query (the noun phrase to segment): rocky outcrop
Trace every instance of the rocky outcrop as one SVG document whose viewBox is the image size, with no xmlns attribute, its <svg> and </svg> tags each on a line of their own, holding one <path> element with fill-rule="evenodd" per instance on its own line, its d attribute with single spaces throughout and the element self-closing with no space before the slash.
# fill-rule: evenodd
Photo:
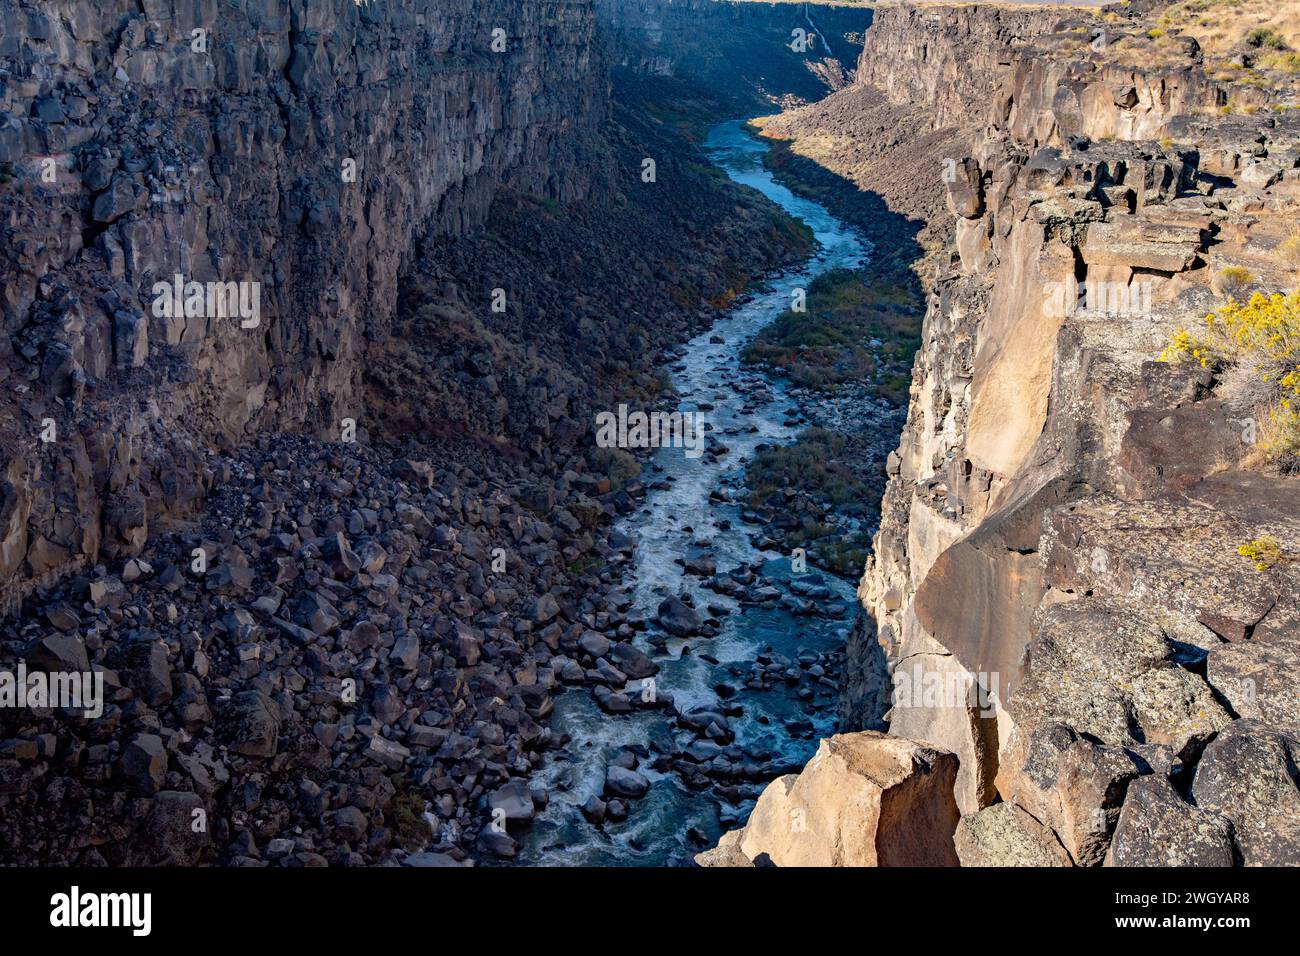
<svg viewBox="0 0 1300 956">
<path fill-rule="evenodd" d="M 851 636 L 841 725 L 848 731 L 879 724 L 883 705 L 873 663 L 883 649 L 893 673 L 890 734 L 943 748 L 957 756 L 955 851 L 965 865 L 1213 865 L 1298 859 L 1288 841 L 1295 824 L 1294 711 L 1280 687 L 1294 684 L 1295 565 L 1288 559 L 1255 567 L 1237 547 L 1266 536 L 1286 555 L 1300 544 L 1295 479 L 1257 466 L 1252 422 L 1214 396 L 1211 371 L 1156 361 L 1177 329 L 1191 327 L 1223 300 L 1225 275 L 1246 274 L 1257 289 L 1290 288 L 1295 278 L 1276 254 L 1300 198 L 1300 127 L 1284 110 L 1231 115 L 1225 104 L 1282 102 L 1295 93 L 1285 76 L 1241 87 L 1207 71 L 1195 40 L 1150 29 L 1146 4 L 1098 12 L 926 6 L 878 9 L 859 64 L 858 85 L 795 113 L 762 121 L 766 132 L 791 139 L 790 149 L 931 223 L 917 232 L 931 252 L 922 342 L 914 364 L 907 423 L 890 465 L 880 530 L 858 593 L 871 622 Z M 942 144 L 932 173 L 902 175 L 888 162 L 891 121 L 898 142 Z M 1254 837 L 1265 831 L 1282 835 L 1270 852 Z"/>
<path fill-rule="evenodd" d="M 932 697 L 895 695 L 890 732 L 930 740 L 961 758 L 955 797 L 964 814 L 957 841 L 963 862 L 1098 865 L 1249 862 L 1260 857 L 1222 802 L 1200 799 L 1199 782 L 1215 777 L 1210 754 L 1250 734 L 1242 718 L 1269 713 L 1274 722 L 1259 730 L 1281 754 L 1295 744 L 1289 712 L 1271 689 L 1265 703 L 1248 676 L 1278 665 L 1294 680 L 1283 636 L 1300 610 L 1289 596 L 1296 582 L 1290 565 L 1259 573 L 1236 547 L 1265 534 L 1294 543 L 1299 515 L 1292 478 L 1246 470 L 1251 449 L 1240 421 L 1211 396 L 1209 374 L 1154 361 L 1177 329 L 1213 309 L 1224 264 L 1249 259 L 1263 286 L 1287 287 L 1284 271 L 1262 253 L 1279 242 L 1279 216 L 1291 215 L 1300 177 L 1300 126 L 1264 118 L 1218 120 L 1213 111 L 1229 94 L 1203 72 L 1194 42 L 1163 65 L 1135 65 L 1142 24 L 1117 18 L 1063 20 L 1033 37 L 1017 33 L 1044 24 L 988 13 L 989 23 L 975 28 L 972 9 L 880 15 L 867 48 L 891 49 L 907 66 L 895 78 L 878 62 L 874 77 L 891 94 L 925 97 L 940 123 L 952 116 L 962 97 L 954 89 L 996 89 L 973 152 L 943 178 L 950 214 L 957 220 L 950 250 L 932 281 L 910 408 L 861 595 L 897 675 L 917 673 L 943 689 Z M 942 82 L 964 37 L 1000 37 L 992 72 L 956 84 Z M 909 58 L 907 32 L 918 17 L 940 28 L 934 56 Z M 851 676 L 844 714 L 848 727 L 871 721 L 877 700 L 857 692 Z M 1291 773 L 1276 779 L 1280 806 L 1289 807 L 1298 782 Z M 1279 170 L 1276 177 L 1240 175 L 1260 163 Z M 1287 833 L 1297 816 L 1269 824 Z"/>
<path fill-rule="evenodd" d="M 959 816 L 951 793 L 958 763 L 953 755 L 920 742 L 868 731 L 823 738 L 816 754 L 800 773 L 779 777 L 762 792 L 744 828 L 725 834 L 716 848 L 696 857 L 701 866 L 940 866 L 957 864 L 951 838 Z"/>
<path fill-rule="evenodd" d="M 900 5 L 881 8 L 867 37 L 857 71 L 857 83 L 879 90 L 895 105 L 919 107 L 934 128 L 994 124 L 1031 147 L 1074 138 L 1159 139 L 1172 119 L 1224 104 L 1227 93 L 1195 68 L 1152 69 L 1153 63 L 1169 57 L 1169 50 L 1156 53 L 1139 42 L 1142 26 L 1129 20 L 1054 7 Z M 1194 40 L 1187 39 L 1175 51 L 1190 61 L 1200 57 Z"/>
<path fill-rule="evenodd" d="M 1051 31 L 1063 16 L 1063 11 L 1038 7 L 956 5 L 949 7 L 903 4 L 884 6 L 877 11 L 858 64 L 857 84 L 881 91 L 894 106 L 923 107 L 922 113 L 933 128 L 967 126 L 972 122 L 971 110 L 987 104 L 1014 69 L 1006 52 L 1016 44 Z"/>
</svg>

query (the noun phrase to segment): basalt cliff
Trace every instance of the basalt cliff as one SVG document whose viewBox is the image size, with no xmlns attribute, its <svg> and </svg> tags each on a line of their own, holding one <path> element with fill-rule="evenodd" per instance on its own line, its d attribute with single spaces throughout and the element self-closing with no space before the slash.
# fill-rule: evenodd
<svg viewBox="0 0 1300 956">
<path fill-rule="evenodd" d="M 1300 272 L 1299 38 L 1281 36 L 1256 0 L 1257 27 L 1226 40 L 1180 3 L 1138 0 L 1103 11 L 973 4 L 874 7 L 692 0 L 144 0 L 0 0 L 0 861 L 27 865 L 450 866 L 510 859 L 551 798 L 538 773 L 585 743 L 550 725 L 558 697 L 582 692 L 609 718 L 653 710 L 674 732 L 611 754 L 581 815 L 593 828 L 619 822 L 669 772 L 726 803 L 711 822 L 730 827 L 767 781 L 747 822 L 698 859 L 707 865 L 1245 865 L 1300 862 L 1295 564 L 1300 542 L 1300 345 L 1300 302 L 1283 297 Z M 863 612 L 844 651 L 713 662 L 751 689 L 785 685 L 805 709 L 783 724 L 813 746 L 808 714 L 842 687 L 841 726 L 799 773 L 734 734 L 747 703 L 729 677 L 713 680 L 716 707 L 628 690 L 660 673 L 667 641 L 719 633 L 730 609 L 667 597 L 651 622 L 620 580 L 638 545 L 612 522 L 645 509 L 652 478 L 635 454 L 591 443 L 593 412 L 621 402 L 666 405 L 675 347 L 730 310 L 753 280 L 810 254 L 809 231 L 707 162 L 698 141 L 714 121 L 779 110 L 753 122 L 773 143 L 769 166 L 862 228 L 891 318 L 919 333 L 902 436 L 888 462 L 875 546 L 858 591 Z M 815 615 L 830 591 L 806 580 L 767 587 L 761 562 L 726 573 L 702 553 L 685 570 L 752 604 Z M 12 673 L 92 676 L 98 710 L 8 698 Z"/>
<path fill-rule="evenodd" d="M 624 96 L 611 90 L 610 63 L 620 47 L 591 0 L 256 0 L 252 2 L 0 2 L 0 308 L 0 672 L 92 675 L 103 683 L 98 714 L 37 702 L 0 707 L 0 855 L 7 863 L 326 866 L 422 861 L 454 864 L 515 855 L 513 835 L 489 824 L 503 800 L 525 822 L 546 796 L 528 792 L 530 771 L 567 738 L 546 726 L 563 674 L 603 689 L 610 673 L 652 673 L 613 571 L 633 547 L 607 528 L 646 493 L 632 456 L 580 448 L 596 408 L 621 400 L 655 401 L 663 348 L 706 324 L 755 276 L 807 253 L 808 237 L 773 205 L 711 173 L 688 138 L 639 103 L 654 79 Z M 208 288 L 238 292 L 214 311 Z"/>
<path fill-rule="evenodd" d="M 1189 32 L 1173 29 L 1158 2 L 1091 12 L 970 6 L 890 6 L 877 9 L 852 88 L 763 124 L 795 149 L 924 222 L 927 303 L 902 440 L 890 462 L 880 530 L 858 593 L 866 613 L 850 648 L 842 736 L 828 740 L 808 767 L 769 786 L 749 822 L 700 859 L 703 864 L 1256 865 L 1300 862 L 1298 576 L 1286 555 L 1300 545 L 1300 493 L 1286 456 L 1261 456 L 1258 413 L 1214 361 L 1158 361 L 1180 331 L 1197 330 L 1228 299 L 1293 289 L 1295 264 L 1287 255 L 1300 196 L 1300 132 L 1289 74 L 1267 74 L 1264 57 L 1244 43 L 1228 71 Z M 906 175 L 880 166 L 903 143 L 935 145 L 914 153 Z M 894 678 L 881 687 L 873 663 L 883 651 Z M 905 119 L 882 136 L 881 115 Z"/>
</svg>

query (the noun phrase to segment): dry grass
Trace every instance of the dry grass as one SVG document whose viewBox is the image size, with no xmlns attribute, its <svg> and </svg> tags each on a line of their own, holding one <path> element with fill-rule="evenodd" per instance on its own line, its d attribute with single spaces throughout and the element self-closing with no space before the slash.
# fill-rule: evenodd
<svg viewBox="0 0 1300 956">
<path fill-rule="evenodd" d="M 1196 39 L 1209 58 L 1221 56 L 1247 38 L 1254 31 L 1270 31 L 1280 37 L 1287 47 L 1293 50 L 1300 49 L 1300 3 L 1295 0 L 1183 0 L 1166 9 L 1159 19 L 1159 26 L 1165 29 L 1176 28 Z"/>
<path fill-rule="evenodd" d="M 1274 252 L 1275 257 L 1281 267 L 1291 273 L 1293 277 L 1300 275 L 1300 224 L 1288 224 L 1286 237 L 1280 242 Z"/>
</svg>

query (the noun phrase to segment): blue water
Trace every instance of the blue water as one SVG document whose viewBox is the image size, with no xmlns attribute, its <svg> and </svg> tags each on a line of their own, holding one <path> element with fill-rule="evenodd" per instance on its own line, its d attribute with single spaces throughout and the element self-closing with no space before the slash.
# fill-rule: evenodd
<svg viewBox="0 0 1300 956">
<path fill-rule="evenodd" d="M 707 553 L 715 558 L 719 572 L 763 559 L 763 576 L 785 593 L 792 574 L 789 555 L 758 551 L 749 541 L 756 528 L 741 521 L 737 504 L 709 502 L 710 491 L 735 488 L 757 445 L 788 443 L 799 428 L 784 424 L 793 403 L 780 383 L 742 367 L 738 358 L 746 342 L 790 305 L 793 292 L 826 270 L 863 265 L 867 243 L 821 205 L 796 195 L 773 179 L 761 162 L 767 146 L 734 121 L 715 126 L 706 139 L 704 150 L 735 181 L 758 190 L 811 228 L 819 246 L 814 258 L 769 280 L 763 289 L 687 344 L 669 370 L 684 407 L 705 406 L 711 444 L 720 440 L 731 452 L 717 461 L 708 456 L 689 459 L 681 448 L 661 448 L 642 477 L 647 483 L 671 480 L 667 487 L 649 490 L 644 507 L 620 520 L 618 528 L 638 544 L 623 579 L 638 608 L 650 619 L 665 595 L 691 591 L 698 610 L 715 603 L 732 609 L 717 637 L 689 639 L 690 653 L 682 654 L 682 641 L 672 640 L 664 657 L 639 634 L 636 644 L 659 663 L 658 689 L 672 696 L 678 710 L 718 701 L 712 687 L 720 681 L 739 686 L 744 715 L 731 720 L 737 744 L 762 746 L 792 764 L 811 757 L 818 737 L 834 732 L 834 701 L 814 713 L 782 683 L 767 691 L 748 691 L 726 668 L 727 663 L 752 661 L 768 647 L 790 659 L 805 651 L 825 653 L 844 643 L 855 606 L 852 583 L 821 574 L 846 612 L 841 621 L 796 617 L 777 607 L 742 607 L 729 598 L 701 587 L 702 579 L 687 576 L 675 560 Z M 522 837 L 518 862 L 527 865 L 669 865 L 685 863 L 700 848 L 687 841 L 687 829 L 698 826 L 713 841 L 720 833 L 717 801 L 709 793 L 686 790 L 675 773 L 657 774 L 644 762 L 639 770 L 653 782 L 649 795 L 631 803 L 628 820 L 596 828 L 577 809 L 592 795 L 602 793 L 607 759 L 622 745 L 643 744 L 674 727 L 665 713 L 649 711 L 609 716 L 599 709 L 586 686 L 558 695 L 550 726 L 573 737 L 565 752 L 549 756 L 532 780 L 548 789 L 551 802 Z M 811 719 L 816 733 L 807 738 L 790 736 L 785 720 Z M 743 817 L 753 801 L 731 808 Z M 720 667 L 704 661 L 701 653 L 718 658 Z M 679 739 L 684 745 L 694 738 L 681 729 Z"/>
</svg>

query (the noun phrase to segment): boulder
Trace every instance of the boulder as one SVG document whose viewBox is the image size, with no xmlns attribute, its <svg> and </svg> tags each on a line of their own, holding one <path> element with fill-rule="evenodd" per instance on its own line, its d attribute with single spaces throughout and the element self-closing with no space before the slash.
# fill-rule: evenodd
<svg viewBox="0 0 1300 956">
<path fill-rule="evenodd" d="M 578 641 L 579 647 L 593 658 L 603 658 L 609 653 L 611 642 L 602 635 L 594 631 L 586 631 Z"/>
<path fill-rule="evenodd" d="M 643 679 L 658 674 L 659 666 L 652 661 L 649 656 L 632 645 L 627 643 L 616 643 L 610 648 L 609 656 L 614 665 L 631 680 Z"/>
<path fill-rule="evenodd" d="M 1018 866 L 1050 867 L 1068 867 L 1072 865 L 1070 856 L 1052 831 L 1015 804 L 1003 802 L 962 817 L 954 835 L 955 849 L 963 867 Z"/>
<path fill-rule="evenodd" d="M 84 672 L 90 669 L 86 647 L 83 639 L 76 635 L 52 633 L 37 639 L 26 653 L 26 661 L 29 669 L 50 672 Z"/>
<path fill-rule="evenodd" d="M 736 844 L 747 860 L 784 866 L 940 866 L 959 865 L 952 838 L 960 816 L 952 793 L 959 763 L 954 755 L 923 743 L 869 731 L 823 738 L 816 754 L 798 775 L 781 776 L 763 791 Z"/>
<path fill-rule="evenodd" d="M 658 606 L 656 620 L 663 629 L 674 636 L 683 638 L 698 634 L 700 627 L 700 621 L 696 612 L 677 597 L 668 597 Z"/>
<path fill-rule="evenodd" d="M 1195 806 L 1182 798 L 1163 775 L 1149 775 L 1130 784 L 1105 863 L 1109 866 L 1176 867 L 1207 866 L 1232 866 L 1234 862 L 1232 824 L 1221 814 Z"/>
<path fill-rule="evenodd" d="M 386 766 L 391 770 L 399 770 L 410 756 L 410 750 L 401 744 L 376 735 L 368 741 L 364 752 L 367 757 Z"/>
<path fill-rule="evenodd" d="M 494 818 L 502 814 L 507 822 L 524 822 L 534 819 L 535 808 L 528 785 L 525 780 L 512 780 L 496 790 L 488 798 L 488 807 Z"/>
<path fill-rule="evenodd" d="M 738 845 L 743 830 L 734 830 L 723 834 L 720 838 L 717 846 L 711 849 L 695 855 L 694 862 L 701 867 L 751 867 L 755 865 L 743 853 Z"/>
<path fill-rule="evenodd" d="M 229 747 L 232 752 L 252 757 L 265 758 L 275 756 L 281 724 L 280 708 L 264 693 L 257 690 L 247 690 L 239 693 L 231 700 L 225 720 L 230 741 Z"/>
<path fill-rule="evenodd" d="M 131 177 L 123 172 L 114 173 L 108 189 L 96 197 L 92 210 L 92 217 L 96 222 L 110 223 L 134 209 L 136 199 Z"/>
<path fill-rule="evenodd" d="M 1065 847 L 1078 866 L 1102 865 L 1130 782 L 1142 773 L 1142 763 L 1131 752 L 1118 748 L 1102 746 L 1080 738 L 1067 748 L 1061 757 L 1056 787 L 1061 803 L 1060 821 L 1054 821 Z"/>
<path fill-rule="evenodd" d="M 1191 795 L 1200 809 L 1220 814 L 1231 822 L 1234 840 L 1245 866 L 1294 866 L 1300 858 L 1300 795 L 1295 774 L 1300 760 L 1300 739 L 1254 720 L 1241 720 L 1234 723 L 1207 746 L 1197 765 Z"/>
<path fill-rule="evenodd" d="M 206 817 L 207 811 L 200 796 L 194 792 L 169 790 L 157 793 L 141 833 L 141 840 L 132 845 L 133 864 L 138 865 L 165 866 L 190 866 L 199 863 L 203 851 L 210 845 L 209 822 Z"/>
<path fill-rule="evenodd" d="M 1207 681 L 1230 706 L 1239 717 L 1259 719 L 1268 724 L 1285 730 L 1292 735 L 1300 734 L 1300 695 L 1295 691 L 1300 685 L 1300 637 L 1292 633 L 1257 633 L 1253 639 L 1223 645 L 1209 652 L 1207 664 Z"/>
<path fill-rule="evenodd" d="M 636 771 L 612 764 L 607 769 L 605 783 L 605 792 L 610 795 L 634 799 L 642 797 L 648 792 L 650 785 L 648 779 Z"/>
<path fill-rule="evenodd" d="M 161 738 L 152 734 L 136 734 L 124 748 L 119 764 L 120 773 L 131 789 L 142 795 L 156 794 L 162 787 L 167 769 L 167 754 Z"/>
<path fill-rule="evenodd" d="M 166 644 L 157 639 L 136 639 L 116 649 L 108 657 L 109 664 L 117 670 L 122 681 L 128 686 L 147 704 L 152 707 L 160 706 L 172 698 L 174 692 Z"/>
<path fill-rule="evenodd" d="M 1031 729 L 1043 723 L 1059 722 L 1109 745 L 1166 744 L 1177 753 L 1195 749 L 1232 721 L 1202 677 L 1179 664 L 1177 649 L 1159 625 L 1144 619 L 1140 609 L 1113 599 L 1089 598 L 1049 607 L 1036 618 L 1037 635 L 1028 646 L 1024 678 L 1008 705 L 1019 728 Z"/>
<path fill-rule="evenodd" d="M 518 844 L 507 832 L 494 830 L 489 827 L 482 830 L 477 839 L 477 848 L 480 853 L 504 859 L 514 858 L 518 851 Z"/>
<path fill-rule="evenodd" d="M 535 602 L 532 608 L 531 617 L 535 624 L 544 624 L 550 621 L 560 613 L 559 604 L 553 595 L 548 592 L 541 595 Z"/>
</svg>

